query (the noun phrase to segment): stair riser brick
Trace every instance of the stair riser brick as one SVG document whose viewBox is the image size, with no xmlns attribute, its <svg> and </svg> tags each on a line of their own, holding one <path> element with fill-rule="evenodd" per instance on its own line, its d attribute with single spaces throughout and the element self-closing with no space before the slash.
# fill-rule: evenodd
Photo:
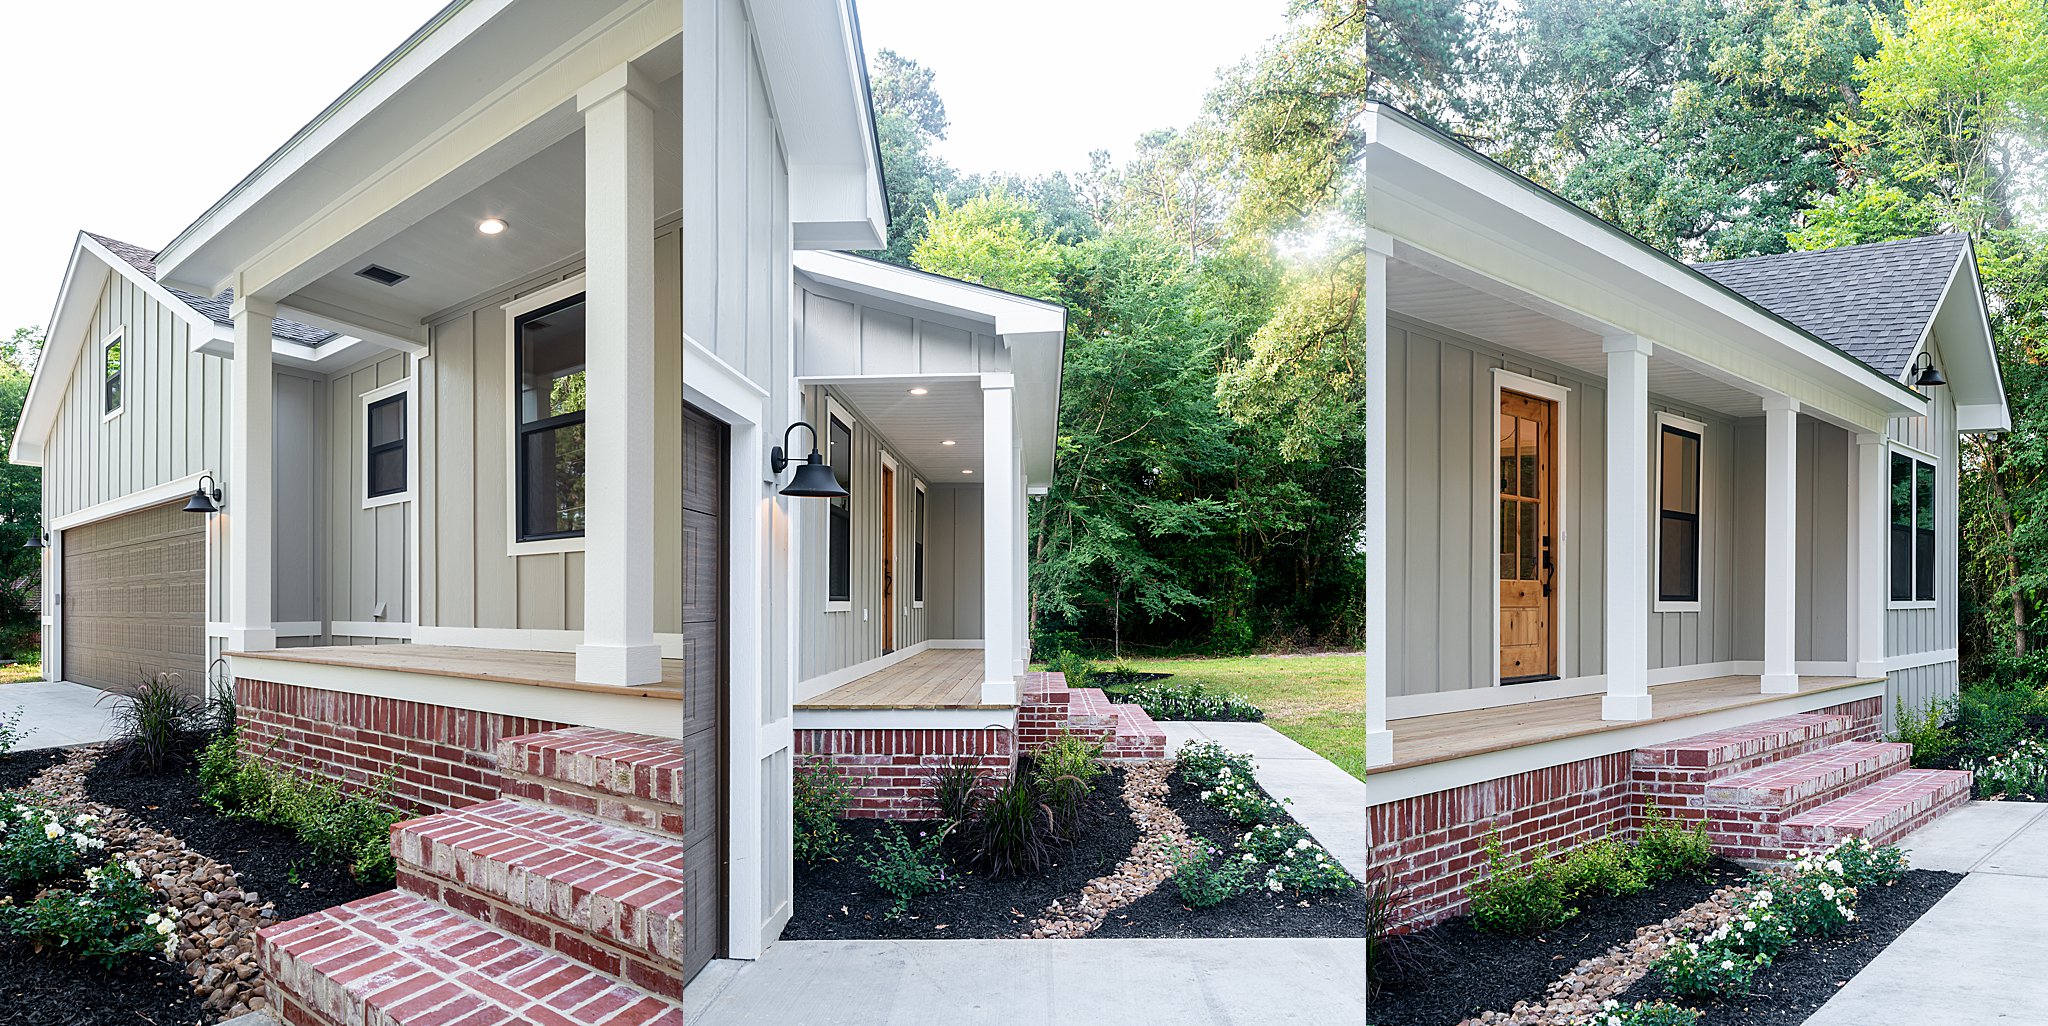
<svg viewBox="0 0 2048 1026">
<path fill-rule="evenodd" d="M 558 781 L 579 790 L 665 805 L 677 804 L 684 793 L 684 757 L 680 742 L 593 728 L 578 728 L 508 738 L 498 744 L 497 755 L 502 772 Z"/>
<path fill-rule="evenodd" d="M 588 791 L 556 779 L 513 773 L 504 778 L 502 794 L 517 798 L 675 837 L 684 836 L 684 814 L 681 806 Z"/>
<path fill-rule="evenodd" d="M 421 871 L 417 866 L 401 866 L 398 879 L 399 889 L 436 901 L 468 916 L 571 959 L 608 976 L 674 1000 L 682 999 L 683 987 L 680 961 L 651 957 L 645 945 L 626 946 L 594 935 L 589 927 L 538 914 L 531 907 L 509 905 L 498 896 Z M 682 950 L 680 919 L 656 926 L 652 935 L 673 937 L 663 945 L 673 952 Z M 626 926 L 630 913 L 612 916 L 620 924 L 611 931 L 628 937 L 648 934 L 646 926 Z"/>
<path fill-rule="evenodd" d="M 1787 825 L 1783 833 L 1787 850 L 1796 852 L 1828 847 L 1850 836 L 1860 836 L 1876 844 L 1892 843 L 1945 813 L 1968 803 L 1971 789 L 1966 784 L 1958 788 L 1950 788 L 1914 801 L 1902 809 L 1864 827 L 1796 824 Z"/>
</svg>

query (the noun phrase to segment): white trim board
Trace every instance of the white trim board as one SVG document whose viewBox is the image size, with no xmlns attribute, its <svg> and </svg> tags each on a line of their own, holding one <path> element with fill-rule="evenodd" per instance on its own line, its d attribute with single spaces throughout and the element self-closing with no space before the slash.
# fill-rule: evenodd
<svg viewBox="0 0 2048 1026">
<path fill-rule="evenodd" d="M 1555 403 L 1556 415 L 1553 425 L 1552 528 L 1556 541 L 1552 547 L 1553 575 L 1552 579 L 1554 655 L 1558 677 L 1566 678 L 1573 667 L 1568 602 L 1562 600 L 1569 594 L 1571 539 L 1569 528 L 1568 472 L 1569 468 L 1568 403 L 1571 387 L 1495 367 L 1491 372 L 1490 430 L 1480 434 L 1489 454 L 1477 461 L 1478 497 L 1491 512 L 1493 556 L 1486 561 L 1494 568 L 1489 589 L 1492 613 L 1491 684 L 1500 687 L 1500 591 L 1498 569 L 1501 531 L 1497 449 L 1501 435 L 1500 413 L 1503 392 L 1512 392 Z"/>
<path fill-rule="evenodd" d="M 66 530 L 124 514 L 165 504 L 196 492 L 201 478 L 212 476 L 210 469 L 141 489 L 53 519 L 47 527 L 53 532 Z M 224 495 L 221 506 L 224 510 L 233 497 Z"/>
<path fill-rule="evenodd" d="M 1389 721 L 1439 714 L 1505 707 L 1561 698 L 1601 695 L 1606 691 L 1605 675 L 1598 674 L 1557 680 L 1508 685 L 1478 686 L 1460 690 L 1389 697 L 1388 716 Z M 1736 660 L 1649 669 L 1648 684 L 1652 687 L 1736 675 L 1761 676 L 1762 660 Z M 1845 661 L 1808 661 L 1797 664 L 1796 672 L 1803 676 L 1853 676 L 1853 664 Z"/>
<path fill-rule="evenodd" d="M 1645 723 L 1396 770 L 1371 773 L 1367 807 L 1628 751 L 1782 716 L 1810 711 L 1886 695 L 1886 682 L 1873 682 L 1785 696 L 1778 699 L 1689 717 Z"/>
<path fill-rule="evenodd" d="M 1957 649 L 1948 649 L 1927 652 L 1895 655 L 1886 657 L 1884 665 L 1887 673 L 1929 666 L 1955 663 L 1959 662 L 1959 654 Z"/>
</svg>

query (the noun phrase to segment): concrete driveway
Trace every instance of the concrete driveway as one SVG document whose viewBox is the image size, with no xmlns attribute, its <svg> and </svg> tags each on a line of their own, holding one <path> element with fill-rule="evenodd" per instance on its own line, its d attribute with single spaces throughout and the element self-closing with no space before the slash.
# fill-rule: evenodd
<svg viewBox="0 0 2048 1026">
<path fill-rule="evenodd" d="M 22 726 L 28 733 L 14 746 L 17 751 L 102 742 L 112 736 L 111 701 L 100 702 L 106 692 L 79 684 L 48 681 L 0 685 L 0 714 L 10 714 L 18 707 L 23 711 Z"/>
<path fill-rule="evenodd" d="M 1922 1026 L 1939 1023 L 2048 1024 L 2048 908 L 2048 804 L 1974 802 L 1900 842 L 1911 851 L 1914 867 L 1970 874 L 1806 1021 L 1806 1026 Z"/>
</svg>

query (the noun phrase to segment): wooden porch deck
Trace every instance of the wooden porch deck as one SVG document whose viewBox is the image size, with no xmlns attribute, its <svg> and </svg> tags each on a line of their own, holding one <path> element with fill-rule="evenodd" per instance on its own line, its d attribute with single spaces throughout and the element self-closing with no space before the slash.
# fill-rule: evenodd
<svg viewBox="0 0 2048 1026">
<path fill-rule="evenodd" d="M 584 683 L 575 679 L 575 657 L 573 653 L 432 645 L 396 644 L 287 648 L 229 655 L 250 658 L 453 677 L 608 694 L 625 694 L 681 701 L 683 694 L 683 659 L 663 659 L 663 680 L 658 684 L 628 687 Z"/>
<path fill-rule="evenodd" d="M 1392 720 L 1387 724 L 1393 736 L 1395 762 L 1370 771 L 1380 773 L 1511 749 L 1531 744 L 1664 722 L 1786 699 L 1788 694 L 1762 694 L 1759 676 L 1737 675 L 1658 685 L 1651 688 L 1653 717 L 1642 721 L 1606 721 L 1601 718 L 1602 694 L 1534 701 L 1513 705 Z M 1810 695 L 1884 680 L 1843 676 L 1801 676 L 1799 695 Z"/>
<path fill-rule="evenodd" d="M 984 652 L 979 649 L 951 649 L 925 650 L 885 668 L 795 704 L 797 709 L 820 710 L 897 709 L 998 709 L 1010 706 L 984 704 L 980 698 L 984 674 Z"/>
</svg>

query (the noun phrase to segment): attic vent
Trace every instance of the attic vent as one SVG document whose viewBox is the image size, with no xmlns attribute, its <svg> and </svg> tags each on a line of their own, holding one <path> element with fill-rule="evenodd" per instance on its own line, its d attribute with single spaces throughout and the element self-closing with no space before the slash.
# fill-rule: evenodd
<svg viewBox="0 0 2048 1026">
<path fill-rule="evenodd" d="M 409 278 L 409 275 L 397 272 L 375 264 L 371 264 L 355 272 L 356 275 L 386 286 L 394 286 Z"/>
</svg>

